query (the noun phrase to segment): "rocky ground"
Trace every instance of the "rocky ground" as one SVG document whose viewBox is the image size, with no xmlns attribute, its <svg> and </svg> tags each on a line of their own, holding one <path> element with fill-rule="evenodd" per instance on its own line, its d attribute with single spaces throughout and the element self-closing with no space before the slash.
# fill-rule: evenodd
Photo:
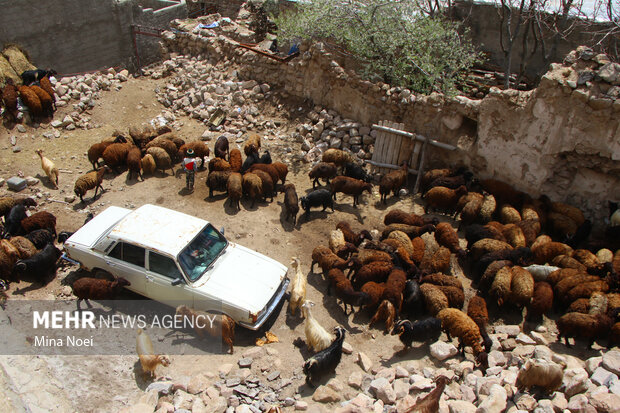
<svg viewBox="0 0 620 413">
<path fill-rule="evenodd" d="M 224 133 L 233 146 L 242 144 L 246 131 L 260 132 L 273 159 L 289 164 L 289 178 L 301 195 L 311 188 L 307 173 L 322 149 L 344 143 L 363 159 L 372 149 L 373 136 L 368 127 L 339 117 L 337 113 L 283 98 L 268 86 L 237 80 L 234 68 L 204 64 L 179 57 L 149 71 L 150 76 L 138 78 L 115 72 L 61 80 L 57 87 L 61 100 L 53 121 L 0 128 L 0 177 L 4 179 L 19 175 L 32 178 L 23 193 L 35 196 L 39 202 L 38 210 L 48 210 L 58 217 L 58 230 L 76 230 L 88 212 L 98 213 L 110 205 L 132 208 L 148 203 L 174 208 L 225 227 L 228 238 L 288 265 L 292 256 L 298 256 L 308 277 L 308 298 L 316 303 L 313 314 L 327 330 L 339 324 L 347 329 L 345 353 L 335 375 L 315 390 L 305 385 L 301 365 L 310 354 L 305 347 L 292 344 L 304 334 L 303 321 L 280 310 L 269 327 L 280 341 L 259 347 L 254 342 L 265 333 L 237 329 L 234 354 L 194 355 L 172 355 L 170 367 L 158 367 L 156 382 L 142 376 L 136 355 L 108 356 L 0 356 L 2 401 L 10 411 L 130 411 L 135 412 L 264 411 L 277 404 L 285 410 L 333 411 L 404 411 L 432 388 L 438 374 L 452 378 L 439 405 L 442 412 L 556 411 L 587 412 L 620 410 L 620 353 L 580 344 L 570 349 L 557 342 L 554 323 L 548 320 L 535 331 L 524 334 L 518 325 L 522 318 L 514 311 L 492 313 L 494 349 L 489 358 L 491 368 L 484 374 L 474 368 L 471 353 L 463 360 L 444 336 L 431 346 L 422 344 L 404 353 L 398 338 L 367 327 L 370 315 L 363 312 L 349 316 L 325 293 L 327 284 L 321 275 L 309 272 L 312 248 L 326 242 L 337 221 L 348 220 L 355 229 L 381 229 L 386 210 L 395 207 L 421 213 L 419 199 L 409 196 L 390 199 L 387 206 L 380 204 L 377 187 L 354 209 L 351 197 L 339 195 L 334 212 L 315 212 L 295 225 L 285 219 L 281 194 L 271 203 L 260 202 L 253 208 L 244 200 L 240 212 L 226 206 L 224 193 L 209 199 L 205 182 L 206 172 L 198 172 L 194 194 L 182 192 L 185 181 L 177 166 L 175 175 L 158 173 L 144 181 L 128 180 L 126 173 L 105 175 L 103 196 L 93 201 L 91 191 L 83 204 L 72 195 L 75 178 L 91 169 L 85 154 L 91 144 L 144 122 L 165 122 L 185 140 L 203 139 L 209 142 Z M 567 364 L 563 387 L 551 396 L 539 398 L 516 390 L 515 381 L 519 364 L 533 357 Z M 64 267 L 50 284 L 40 288 L 24 281 L 10 286 L 9 299 L 54 299 L 72 297 L 65 281 L 73 276 L 77 268 Z M 61 169 L 59 190 L 53 189 L 41 169 L 35 150 L 40 148 Z M 228 122 L 217 130 L 209 130 L 204 123 L 219 106 L 229 114 Z M 455 260 L 451 271 L 470 285 Z M 9 192 L 5 184 L 0 187 L 1 196 Z M 434 239 L 425 236 L 432 249 Z"/>
</svg>

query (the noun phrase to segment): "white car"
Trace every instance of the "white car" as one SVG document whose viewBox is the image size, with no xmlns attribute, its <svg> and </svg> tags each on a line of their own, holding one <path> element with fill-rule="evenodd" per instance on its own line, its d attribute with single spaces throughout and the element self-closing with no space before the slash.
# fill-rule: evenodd
<svg viewBox="0 0 620 413">
<path fill-rule="evenodd" d="M 198 310 L 224 313 L 244 327 L 255 330 L 260 328 L 280 302 L 288 286 L 287 267 L 264 255 L 229 241 L 207 221 L 173 210 L 148 204 L 134 210 L 111 206 L 100 213 L 65 241 L 63 257 L 89 271 L 104 271 L 116 277 L 123 277 L 131 283 L 128 289 L 144 296 L 171 306 L 185 304 Z"/>
</svg>

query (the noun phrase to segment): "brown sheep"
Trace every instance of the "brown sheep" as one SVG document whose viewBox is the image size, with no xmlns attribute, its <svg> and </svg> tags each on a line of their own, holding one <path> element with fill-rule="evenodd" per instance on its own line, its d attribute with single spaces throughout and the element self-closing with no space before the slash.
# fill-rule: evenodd
<svg viewBox="0 0 620 413">
<path fill-rule="evenodd" d="M 76 303 L 78 311 L 80 310 L 80 301 L 84 300 L 89 308 L 93 307 L 88 300 L 110 300 L 115 298 L 122 290 L 125 286 L 129 286 L 130 282 L 121 277 L 116 279 L 113 281 L 102 279 L 87 277 L 83 277 L 75 281 L 71 286 L 73 293 L 78 299 Z"/>
<path fill-rule="evenodd" d="M 282 184 L 284 185 L 288 174 L 288 166 L 282 162 L 276 161 L 271 164 L 273 168 L 275 168 L 278 173 L 279 178 Z M 274 184 L 276 183 L 275 181 Z"/>
<path fill-rule="evenodd" d="M 172 160 L 168 154 L 164 149 L 157 147 L 152 147 L 147 150 L 147 154 L 151 155 L 155 161 L 156 167 L 165 173 L 166 169 L 171 169 L 172 175 L 174 175 L 174 172 Z"/>
<path fill-rule="evenodd" d="M 521 228 L 515 224 L 508 224 L 504 226 L 504 227 L 502 232 L 507 242 L 514 248 L 525 247 L 528 245 L 524 234 Z"/>
<path fill-rule="evenodd" d="M 510 297 L 510 301 L 521 308 L 528 305 L 533 297 L 534 287 L 534 280 L 530 272 L 519 266 L 515 266 L 511 268 L 512 276 L 510 290 L 511 292 Z"/>
<path fill-rule="evenodd" d="M 515 384 L 520 392 L 528 391 L 533 387 L 540 388 L 546 394 L 551 394 L 560 388 L 562 384 L 564 375 L 562 366 L 552 362 L 540 359 L 535 360 L 528 360 L 523 367 L 519 370 Z"/>
<path fill-rule="evenodd" d="M 471 298 L 468 304 L 467 311 L 467 315 L 480 327 L 488 325 L 489 318 L 486 301 L 483 297 L 477 295 Z"/>
<path fill-rule="evenodd" d="M 294 226 L 296 223 L 296 218 L 299 211 L 299 205 L 298 196 L 294 184 L 289 183 L 284 185 L 282 189 L 284 193 L 284 204 L 286 211 L 286 219 L 288 220 L 289 217 L 293 217 L 292 218 Z"/>
<path fill-rule="evenodd" d="M 588 250 L 582 249 L 578 249 L 573 251 L 572 258 L 576 259 L 585 266 L 589 270 L 599 269 L 601 264 L 596 255 Z"/>
<path fill-rule="evenodd" d="M 433 169 L 426 171 L 423 175 L 421 179 L 421 187 L 426 188 L 435 180 L 439 178 L 452 176 L 456 172 L 451 169 L 445 168 L 439 169 Z"/>
<path fill-rule="evenodd" d="M 325 151 L 322 156 L 322 162 L 331 163 L 341 167 L 348 162 L 353 162 L 353 158 L 351 154 L 342 150 L 338 149 L 330 148 Z"/>
<path fill-rule="evenodd" d="M 573 268 L 578 270 L 581 272 L 587 272 L 587 267 L 574 258 L 567 255 L 557 255 L 551 260 L 550 264 L 562 268 Z"/>
<path fill-rule="evenodd" d="M 598 276 L 595 276 L 584 273 L 578 273 L 578 274 L 571 276 L 566 277 L 557 282 L 554 287 L 554 291 L 558 298 L 559 297 L 564 298 L 568 293 L 571 290 L 575 287 L 581 284 L 592 282 L 601 280 Z"/>
<path fill-rule="evenodd" d="M 261 146 L 261 139 L 260 135 L 254 133 L 250 133 L 248 137 L 248 138 L 244 144 L 244 152 L 246 156 L 250 156 L 250 154 L 254 153 L 258 154 L 258 152 Z"/>
<path fill-rule="evenodd" d="M 475 242 L 470 248 L 469 255 L 472 260 L 477 261 L 484 255 L 492 252 L 506 250 L 512 250 L 513 248 L 511 245 L 505 242 L 489 238 L 485 238 Z"/>
<path fill-rule="evenodd" d="M 55 96 L 55 92 L 48 77 L 44 75 L 44 77 L 40 79 L 39 84 L 40 82 L 40 87 L 50 96 L 54 111 L 55 109 L 56 111 Z"/>
<path fill-rule="evenodd" d="M 546 281 L 550 283 L 550 284 L 554 286 L 560 281 L 565 278 L 571 277 L 583 273 L 578 270 L 570 268 L 561 269 L 554 271 L 547 277 Z"/>
<path fill-rule="evenodd" d="M 337 268 L 343 270 L 347 267 L 348 263 L 346 260 L 342 259 L 335 254 L 327 247 L 322 246 L 318 246 L 313 249 L 312 255 L 312 261 L 311 265 L 310 270 L 313 271 L 314 265 L 317 264 L 320 266 L 324 274 L 327 274 L 328 271 L 333 268 Z"/>
<path fill-rule="evenodd" d="M 448 299 L 444 293 L 436 286 L 427 282 L 426 284 L 420 285 L 420 290 L 424 298 L 427 310 L 432 316 L 436 316 L 442 310 L 449 307 L 449 303 Z"/>
<path fill-rule="evenodd" d="M 500 207 L 500 221 L 504 224 L 515 224 L 522 220 L 522 219 L 517 209 L 510 205 L 505 204 Z"/>
<path fill-rule="evenodd" d="M 93 171 L 79 177 L 76 181 L 74 187 L 74 191 L 76 195 L 80 197 L 81 202 L 84 202 L 83 197 L 87 191 L 94 188 L 95 192 L 93 199 L 96 199 L 97 192 L 100 187 L 102 194 L 103 192 L 103 187 L 101 186 L 105 172 L 110 170 L 107 166 L 105 166 L 96 171 Z"/>
<path fill-rule="evenodd" d="M 130 179 L 134 173 L 137 174 L 137 177 L 144 181 L 141 172 L 141 152 L 139 148 L 135 146 L 131 146 L 127 154 L 127 160 L 126 160 L 128 168 L 128 179 Z"/>
<path fill-rule="evenodd" d="M 272 165 L 274 164 L 253 164 L 248 170 L 248 172 L 255 172 L 256 170 L 260 170 L 264 172 L 268 173 L 271 178 L 273 185 L 274 188 L 280 177 L 278 173 L 278 170 Z"/>
<path fill-rule="evenodd" d="M 374 261 L 379 261 L 392 262 L 391 255 L 383 251 L 374 250 L 370 249 L 360 249 L 350 260 L 350 266 L 352 270 L 356 271 L 364 265 Z"/>
<path fill-rule="evenodd" d="M 141 165 L 142 173 L 148 175 L 152 175 L 156 169 L 156 164 L 155 160 L 152 155 L 148 154 L 146 154 L 141 160 Z"/>
<path fill-rule="evenodd" d="M 449 286 L 457 288 L 463 290 L 463 286 L 461 282 L 458 278 L 438 272 L 431 274 L 425 276 L 420 279 L 420 284 L 429 283 L 439 286 Z"/>
<path fill-rule="evenodd" d="M 436 225 L 434 234 L 435 238 L 439 245 L 443 246 L 449 249 L 451 253 L 456 253 L 459 257 L 463 258 L 466 256 L 466 252 L 460 247 L 458 234 L 449 223 L 445 222 L 441 222 Z"/>
<path fill-rule="evenodd" d="M 262 183 L 262 195 L 265 201 L 266 201 L 268 197 L 273 201 L 274 193 L 275 192 L 274 187 L 274 183 L 271 176 L 265 171 L 258 169 L 254 169 L 251 173 L 255 174 L 261 179 Z"/>
<path fill-rule="evenodd" d="M 594 292 L 600 292 L 605 293 L 609 291 L 609 285 L 606 281 L 602 280 L 593 280 L 595 281 L 585 282 L 578 285 L 569 290 L 567 294 L 563 298 L 564 303 L 570 303 L 574 301 L 579 298 L 590 298 Z"/>
<path fill-rule="evenodd" d="M 461 186 L 454 190 L 444 187 L 438 186 L 440 187 L 435 187 L 426 192 L 423 197 L 426 202 L 426 211 L 428 212 L 432 209 L 453 212 L 456 205 L 460 197 L 467 193 L 467 190 L 465 186 Z"/>
<path fill-rule="evenodd" d="M 575 312 L 586 314 L 588 314 L 590 309 L 590 299 L 588 298 L 578 298 L 569 305 L 566 310 L 566 313 Z"/>
<path fill-rule="evenodd" d="M 114 142 L 109 142 L 105 141 L 107 142 L 102 142 L 96 143 L 90 146 L 87 152 L 87 155 L 89 160 L 93 166 L 93 170 L 96 170 L 97 162 L 102 157 L 104 150 Z"/>
<path fill-rule="evenodd" d="M 445 247 L 441 246 L 431 255 L 426 254 L 423 258 L 420 264 L 420 268 L 423 273 L 449 273 L 451 264 L 451 255 L 450 250 Z"/>
<path fill-rule="evenodd" d="M 329 186 L 329 180 L 337 175 L 337 168 L 336 164 L 332 163 L 323 162 L 319 162 L 313 167 L 309 173 L 309 178 L 313 180 L 313 188 L 314 190 L 318 184 L 319 186 L 319 179 L 324 179 Z"/>
<path fill-rule="evenodd" d="M 226 171 L 218 171 L 210 172 L 207 177 L 206 181 L 206 185 L 209 189 L 209 198 L 213 197 L 213 191 L 220 191 L 227 192 L 227 183 L 229 178 L 232 172 L 228 170 Z"/>
<path fill-rule="evenodd" d="M 242 157 L 241 152 L 239 149 L 235 148 L 230 150 L 229 158 L 229 162 L 231 167 L 232 172 L 238 172 L 241 170 L 242 162 Z"/>
<path fill-rule="evenodd" d="M 391 302 L 387 300 L 383 300 L 377 309 L 375 313 L 371 319 L 369 323 L 369 328 L 375 323 L 379 321 L 384 320 L 385 332 L 389 332 L 393 328 L 396 317 L 396 310 L 394 306 Z"/>
<path fill-rule="evenodd" d="M 502 306 L 506 302 L 508 301 L 511 295 L 511 287 L 513 274 L 510 267 L 502 267 L 496 274 L 489 291 L 490 295 L 496 298 L 498 306 Z"/>
<path fill-rule="evenodd" d="M 541 320 L 543 315 L 548 313 L 552 309 L 554 296 L 552 287 L 548 282 L 540 281 L 535 283 L 531 301 L 527 308 L 526 320 L 531 321 L 537 321 Z"/>
<path fill-rule="evenodd" d="M 241 174 L 237 172 L 231 172 L 228 178 L 227 183 L 227 190 L 229 202 L 231 207 L 234 206 L 240 211 L 240 200 L 243 194 L 243 190 L 242 183 L 243 179 Z"/>
<path fill-rule="evenodd" d="M 444 294 L 448 300 L 449 307 L 461 309 L 463 307 L 465 298 L 463 289 L 460 289 L 456 287 L 450 286 L 437 286 Z"/>
<path fill-rule="evenodd" d="M 569 217 L 560 213 L 552 212 L 547 213 L 547 229 L 553 234 L 560 238 L 564 238 L 569 236 L 574 235 L 579 227 L 576 222 Z"/>
<path fill-rule="evenodd" d="M 362 285 L 359 291 L 366 293 L 369 297 L 366 303 L 366 307 L 372 310 L 376 309 L 381 301 L 384 292 L 385 286 L 385 282 L 378 283 L 370 281 Z"/>
<path fill-rule="evenodd" d="M 35 92 L 28 86 L 19 86 L 18 91 L 23 103 L 28 109 L 33 119 L 39 118 L 43 116 L 43 111 L 41 102 L 39 98 Z"/>
<path fill-rule="evenodd" d="M 391 191 L 395 197 L 402 186 L 403 187 L 406 183 L 407 178 L 408 174 L 408 166 L 406 161 L 402 167 L 394 171 L 387 173 L 386 175 L 382 176 L 380 181 L 379 190 L 381 196 L 381 200 L 385 205 L 387 198 Z"/>
<path fill-rule="evenodd" d="M 521 229 L 526 242 L 526 246 L 531 246 L 539 235 L 541 230 L 541 226 L 539 221 L 529 219 L 525 219 L 516 224 L 520 229 Z"/>
<path fill-rule="evenodd" d="M 498 271 L 502 268 L 507 266 L 509 267 L 513 265 L 512 261 L 508 260 L 497 260 L 490 263 L 481 276 L 478 282 L 478 287 L 480 291 L 487 291 L 491 286 L 493 282 Z"/>
<path fill-rule="evenodd" d="M 484 223 L 491 221 L 493 213 L 494 213 L 497 206 L 496 198 L 491 194 L 485 193 L 482 202 L 479 212 L 478 219 L 479 222 Z"/>
<path fill-rule="evenodd" d="M 471 194 L 470 199 L 459 209 L 457 205 L 457 211 L 460 211 L 460 227 L 468 225 L 476 221 L 480 215 L 480 213 L 483 203 L 485 197 L 481 194 L 471 192 L 461 197 L 459 201 Z"/>
<path fill-rule="evenodd" d="M 515 207 L 520 208 L 527 197 L 524 193 L 515 189 L 510 185 L 501 181 L 493 179 L 480 180 L 481 187 L 487 192 L 493 195 L 499 204 L 509 204 Z"/>
<path fill-rule="evenodd" d="M 404 233 L 411 239 L 417 238 L 426 233 L 435 231 L 435 225 L 429 224 L 422 226 L 414 226 L 403 224 L 389 224 L 382 232 L 382 239 L 387 238 L 391 232 L 396 231 L 400 231 Z"/>
<path fill-rule="evenodd" d="M 590 349 L 595 339 L 602 339 L 608 336 L 611 328 L 613 324 L 611 318 L 604 314 L 595 315 L 576 313 L 568 313 L 561 316 L 556 322 L 559 333 L 558 338 L 560 341 L 564 337 L 565 344 L 570 347 L 568 338 L 583 338 L 588 339 Z"/>
<path fill-rule="evenodd" d="M 263 196 L 262 181 L 259 176 L 253 173 L 244 173 L 242 181 L 243 191 L 252 201 L 251 208 L 253 208 L 256 200 Z"/>
<path fill-rule="evenodd" d="M 386 285 L 384 291 L 383 299 L 387 300 L 391 302 L 398 313 L 400 313 L 402 305 L 403 296 L 403 292 L 407 281 L 407 277 L 406 273 L 402 270 L 396 267 L 394 267 L 388 276 L 386 281 Z"/>
<path fill-rule="evenodd" d="M 416 226 L 422 226 L 428 224 L 432 224 L 437 225 L 438 221 L 436 218 L 426 217 L 421 216 L 413 213 L 408 213 L 399 209 L 392 209 L 385 215 L 383 223 L 387 225 L 394 223 L 404 224 Z"/>
<path fill-rule="evenodd" d="M 437 316 L 442 322 L 442 328 L 447 334 L 449 339 L 455 336 L 459 338 L 459 346 L 463 352 L 465 346 L 471 346 L 475 357 L 477 358 L 483 351 L 482 344 L 481 346 L 482 339 L 479 328 L 473 320 L 463 312 L 461 310 L 453 308 L 445 308 L 438 313 Z"/>
<path fill-rule="evenodd" d="M 417 237 L 410 240 L 413 248 L 413 252 L 411 255 L 412 260 L 418 265 L 422 260 L 425 252 L 425 243 L 422 237 Z M 393 231 L 395 232 L 390 233 L 390 237 L 397 231 Z"/>
<path fill-rule="evenodd" d="M 585 217 L 583 213 L 580 209 L 570 205 L 564 203 L 556 202 L 551 202 L 550 205 L 551 211 L 565 216 L 572 220 L 578 227 L 584 224 L 585 220 Z"/>
<path fill-rule="evenodd" d="M 52 98 L 45 90 L 40 87 L 36 85 L 31 85 L 30 88 L 38 97 L 41 104 L 41 108 L 43 116 L 52 116 L 54 109 L 53 110 L 54 104 Z"/>
<path fill-rule="evenodd" d="M 327 278 L 330 283 L 328 287 L 328 296 L 332 287 L 334 288 L 336 297 L 341 301 L 344 306 L 345 315 L 348 315 L 347 310 L 347 305 L 351 306 L 351 313 L 354 313 L 354 306 L 361 306 L 366 304 L 369 298 L 369 297 L 366 293 L 355 291 L 351 283 L 341 270 L 337 268 L 333 268 L 328 271 Z"/>
<path fill-rule="evenodd" d="M 177 159 L 182 159 L 186 157 L 188 148 L 194 150 L 194 157 L 199 158 L 200 161 L 198 166 L 202 167 L 202 161 L 205 157 L 209 155 L 210 151 L 206 143 L 201 141 L 191 141 L 181 146 L 178 150 Z"/>
<path fill-rule="evenodd" d="M 19 204 L 25 207 L 33 206 L 37 206 L 37 202 L 33 198 L 29 197 L 0 196 L 0 215 L 5 217 L 10 211 L 13 207 Z"/>
<path fill-rule="evenodd" d="M 177 159 L 178 153 L 178 149 L 174 142 L 170 140 L 163 136 L 158 136 L 153 140 L 148 143 L 145 147 L 146 150 L 153 147 L 156 147 L 164 149 L 170 158 L 172 162 L 175 162 L 178 158 Z"/>
<path fill-rule="evenodd" d="M 132 145 L 125 143 L 113 143 L 106 147 L 106 148 L 102 154 L 102 158 L 103 158 L 106 165 L 114 170 L 118 173 L 120 168 L 126 165 L 127 155 Z"/>
<path fill-rule="evenodd" d="M 386 281 L 394 266 L 390 261 L 373 261 L 362 266 L 357 270 L 352 278 L 355 286 L 357 287 L 362 286 L 371 281 L 379 283 Z"/>
<path fill-rule="evenodd" d="M 8 78 L 7 77 L 5 86 L 0 91 L 0 97 L 5 109 L 5 113 L 10 121 L 17 121 L 18 110 L 17 101 L 18 93 L 18 89 L 13 83 L 12 79 Z"/>
<path fill-rule="evenodd" d="M 215 157 L 209 161 L 208 165 L 208 169 L 209 173 L 213 172 L 214 171 L 227 171 L 232 170 L 230 163 L 221 158 Z"/>
<path fill-rule="evenodd" d="M 208 336 L 216 338 L 221 337 L 222 343 L 228 346 L 230 354 L 233 354 L 234 350 L 233 348 L 235 336 L 235 320 L 224 314 L 210 314 L 202 311 L 198 311 L 181 304 L 176 310 L 176 315 L 181 316 L 188 320 L 190 325 L 193 325 L 194 330 L 202 340 Z"/>
<path fill-rule="evenodd" d="M 336 200 L 336 193 L 341 192 L 345 194 L 353 196 L 353 206 L 356 206 L 358 202 L 358 197 L 361 195 L 363 191 L 367 191 L 370 195 L 372 192 L 372 185 L 361 180 L 344 176 L 337 176 L 332 180 L 331 185 L 331 192 L 334 200 Z"/>
<path fill-rule="evenodd" d="M 543 234 L 544 235 L 539 235 L 534 241 L 530 247 L 532 250 L 541 246 L 547 243 L 552 242 L 552 238 L 550 236 Z"/>
<path fill-rule="evenodd" d="M 359 246 L 364 239 L 372 239 L 372 237 L 368 231 L 363 230 L 356 234 L 351 228 L 350 224 L 344 221 L 340 221 L 336 226 L 336 228 L 342 231 L 346 242 L 350 242 L 356 246 Z"/>
<path fill-rule="evenodd" d="M 539 264 L 543 264 L 551 262 L 553 258 L 559 255 L 565 255 L 570 256 L 573 251 L 571 247 L 565 244 L 559 242 L 555 242 L 547 242 L 541 245 L 536 246 L 532 244 L 532 252 L 534 256 L 535 263 Z"/>
<path fill-rule="evenodd" d="M 46 211 L 39 211 L 22 220 L 21 222 L 21 226 L 26 233 L 32 232 L 32 231 L 40 229 L 45 229 L 49 230 L 52 234 L 56 235 L 56 217 L 52 214 Z"/>
<path fill-rule="evenodd" d="M 18 250 L 19 259 L 25 259 L 29 258 L 38 252 L 36 246 L 28 239 L 21 236 L 10 237 L 9 242 Z"/>
<path fill-rule="evenodd" d="M 410 258 L 417 257 L 414 248 L 412 241 L 408 236 L 408 235 L 401 231 L 392 231 L 384 241 L 385 242 L 389 240 L 396 242 L 398 245 L 406 250 Z M 419 264 L 419 260 L 416 264 Z"/>
</svg>

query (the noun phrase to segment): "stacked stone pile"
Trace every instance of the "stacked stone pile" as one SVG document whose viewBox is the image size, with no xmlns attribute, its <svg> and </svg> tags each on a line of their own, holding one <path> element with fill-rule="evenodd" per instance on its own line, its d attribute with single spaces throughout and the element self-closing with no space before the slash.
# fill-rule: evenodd
<svg viewBox="0 0 620 413">
<path fill-rule="evenodd" d="M 311 398 L 302 397 L 304 378 L 299 367 L 289 377 L 281 373 L 282 366 L 277 349 L 256 347 L 246 350 L 237 362 L 238 368 L 230 364 L 221 365 L 217 373 L 209 372 L 183 380 L 166 380 L 150 384 L 139 402 L 127 410 L 145 412 L 267 412 L 273 406 L 279 406 L 285 411 L 384 412 L 405 412 L 435 387 L 434 380 L 441 374 L 452 380 L 441 397 L 439 411 L 443 413 L 494 412 L 534 412 L 539 413 L 620 412 L 620 350 L 611 350 L 585 360 L 557 354 L 550 349 L 545 328 L 524 335 L 517 325 L 497 326 L 491 337 L 494 343 L 489 356 L 489 367 L 485 373 L 475 368 L 470 354 L 465 361 L 459 357 L 453 344 L 440 341 L 429 346 L 431 356 L 418 360 L 406 361 L 390 366 L 375 362 L 363 353 L 354 351 L 349 346 L 337 371 L 343 371 L 345 365 L 354 370 L 346 379 L 341 373 L 313 390 Z M 543 360 L 565 366 L 562 387 L 552 394 L 534 397 L 534 392 L 520 391 L 515 387 L 520 366 L 530 359 Z"/>
</svg>

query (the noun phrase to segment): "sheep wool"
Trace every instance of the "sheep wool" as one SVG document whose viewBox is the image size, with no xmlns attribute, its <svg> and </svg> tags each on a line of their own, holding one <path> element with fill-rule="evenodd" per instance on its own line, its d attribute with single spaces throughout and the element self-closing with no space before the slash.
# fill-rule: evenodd
<svg viewBox="0 0 620 413">
<path fill-rule="evenodd" d="M 512 250 L 513 248 L 511 245 L 505 242 L 489 238 L 485 238 L 475 242 L 470 248 L 469 254 L 472 260 L 477 261 L 484 255 L 488 253 L 497 251 L 506 250 Z"/>
<path fill-rule="evenodd" d="M 513 274 L 510 267 L 503 267 L 496 274 L 491 286 L 490 290 L 490 294 L 495 297 L 499 306 L 503 305 L 510 297 L 511 293 L 511 289 L 512 279 Z"/>
<path fill-rule="evenodd" d="M 443 330 L 453 337 L 458 337 L 462 346 L 471 346 L 475 356 L 477 356 L 484 351 L 481 344 L 482 339 L 478 325 L 466 314 L 459 309 L 451 308 L 445 308 L 438 313 L 437 316 L 441 321 Z"/>
<path fill-rule="evenodd" d="M 229 157 L 229 163 L 231 167 L 231 170 L 235 172 L 239 172 L 241 170 L 242 162 L 242 157 L 241 152 L 239 149 L 235 148 L 230 150 Z"/>
<path fill-rule="evenodd" d="M 531 274 L 523 268 L 519 266 L 515 266 L 511 268 L 512 276 L 510 289 L 511 293 L 510 300 L 519 307 L 527 306 L 530 302 L 532 298 L 534 290 L 534 280 Z"/>
<path fill-rule="evenodd" d="M 525 364 L 519 371 L 517 376 L 516 385 L 519 391 L 528 391 L 533 387 L 537 387 L 544 391 L 545 394 L 550 394 L 559 389 L 562 384 L 564 374 L 563 367 L 553 362 L 542 359 L 528 360 Z"/>
<path fill-rule="evenodd" d="M 227 185 L 228 198 L 231 206 L 235 206 L 239 211 L 240 207 L 239 203 L 243 193 L 242 185 L 243 179 L 241 174 L 237 172 L 231 172 L 228 178 Z"/>
<path fill-rule="evenodd" d="M 172 169 L 171 170 L 174 175 L 174 172 L 171 159 L 167 152 L 163 149 L 158 147 L 152 147 L 147 150 L 147 154 L 151 155 L 155 161 L 156 167 L 164 172 L 168 169 Z"/>
<path fill-rule="evenodd" d="M 449 307 L 449 303 L 448 299 L 444 293 L 436 286 L 428 283 L 420 285 L 420 290 L 424 298 L 428 312 L 433 316 L 435 316 L 441 311 Z"/>
<path fill-rule="evenodd" d="M 41 102 L 39 98 L 35 92 L 31 88 L 27 86 L 18 86 L 19 95 L 33 118 L 38 118 L 43 115 L 43 111 Z"/>
<path fill-rule="evenodd" d="M 157 166 L 153 157 L 151 154 L 146 154 L 141 160 L 141 164 L 142 172 L 147 175 L 152 175 L 154 172 Z"/>
<path fill-rule="evenodd" d="M 329 347 L 333 340 L 333 336 L 324 329 L 312 315 L 311 307 L 315 304 L 307 300 L 302 306 L 305 311 L 305 328 L 306 342 L 309 348 L 314 351 L 317 352 L 321 351 Z"/>
</svg>

